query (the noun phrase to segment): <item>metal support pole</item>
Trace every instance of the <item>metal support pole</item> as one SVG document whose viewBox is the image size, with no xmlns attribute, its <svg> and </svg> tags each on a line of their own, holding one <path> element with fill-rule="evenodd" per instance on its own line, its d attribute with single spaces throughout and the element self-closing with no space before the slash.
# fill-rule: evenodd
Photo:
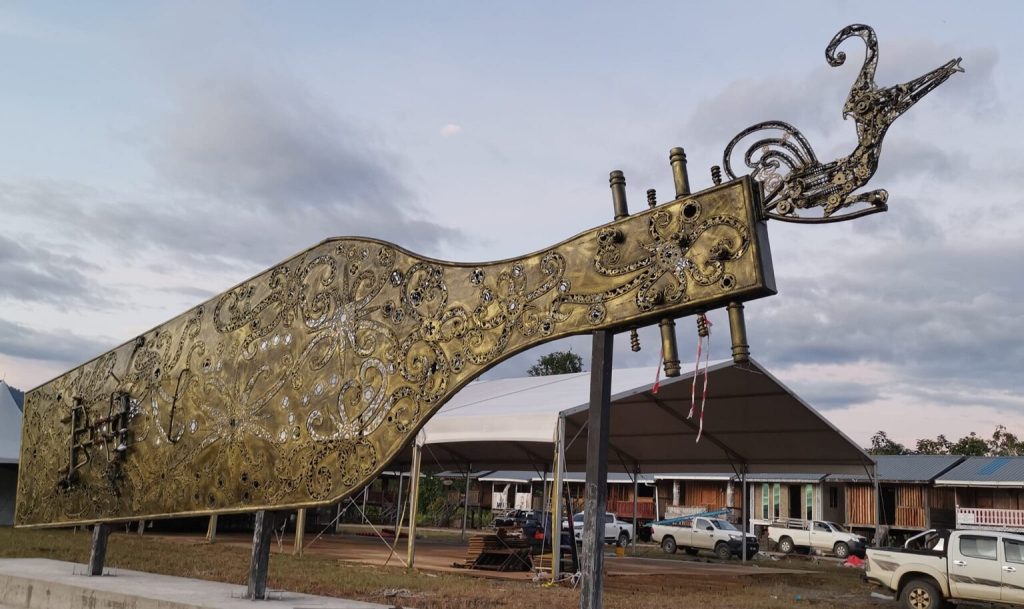
<svg viewBox="0 0 1024 609">
<path fill-rule="evenodd" d="M 465 540 L 467 524 L 467 518 L 469 510 L 470 475 L 472 464 L 467 464 L 467 468 L 465 477 L 464 506 L 461 535 L 460 536 L 460 540 Z"/>
<path fill-rule="evenodd" d="M 748 533 L 747 529 L 748 517 L 747 501 L 748 499 L 747 493 L 746 470 L 745 465 L 740 473 L 741 485 L 742 532 L 743 530 L 742 549 L 742 561 L 746 562 L 748 558 L 747 553 L 747 540 L 746 536 Z"/>
<path fill-rule="evenodd" d="M 210 516 L 208 526 L 206 537 L 208 543 L 214 543 L 216 539 L 216 535 L 218 519 L 218 515 L 215 514 Z"/>
<path fill-rule="evenodd" d="M 297 509 L 294 540 L 293 555 L 302 556 L 303 552 L 305 526 L 307 513 L 305 508 Z"/>
<path fill-rule="evenodd" d="M 637 517 L 638 501 L 638 485 L 639 467 L 635 467 L 633 473 L 633 517 L 632 519 L 633 533 L 631 537 L 631 541 L 634 557 L 637 553 L 636 541 L 637 539 L 639 530 L 637 525 L 638 523 Z"/>
<path fill-rule="evenodd" d="M 410 502 L 407 547 L 407 566 L 412 569 L 414 565 L 416 546 L 416 523 L 418 512 L 418 500 L 420 481 L 420 476 L 422 449 L 414 438 L 412 445 L 412 460 L 410 472 L 410 482 L 409 486 Z"/>
<path fill-rule="evenodd" d="M 264 600 L 266 596 L 266 587 L 269 563 L 270 547 L 277 514 L 271 511 L 260 510 L 256 512 L 253 541 L 246 597 L 251 600 Z"/>
<path fill-rule="evenodd" d="M 552 581 L 556 580 L 560 577 L 561 567 L 561 533 L 562 511 L 562 482 L 565 442 L 565 419 L 561 414 L 557 420 L 556 427 L 555 450 L 554 462 L 552 466 L 553 475 L 552 480 L 552 508 L 551 521 L 552 573 Z M 568 526 L 572 527 L 571 518 Z"/>
<path fill-rule="evenodd" d="M 101 576 L 103 571 L 110 532 L 110 526 L 105 523 L 97 523 L 93 527 L 91 546 L 88 568 L 88 572 L 90 576 Z"/>
<path fill-rule="evenodd" d="M 603 603 L 604 517 L 607 506 L 607 457 L 609 436 L 610 402 L 614 335 L 608 331 L 597 331 L 593 336 L 589 411 L 583 542 L 582 574 L 580 600 L 580 609 L 602 609 Z"/>
<path fill-rule="evenodd" d="M 402 512 L 402 502 L 403 480 L 402 472 L 399 472 L 398 489 L 397 497 L 395 505 L 395 533 L 397 537 L 400 524 L 399 519 Z"/>
</svg>

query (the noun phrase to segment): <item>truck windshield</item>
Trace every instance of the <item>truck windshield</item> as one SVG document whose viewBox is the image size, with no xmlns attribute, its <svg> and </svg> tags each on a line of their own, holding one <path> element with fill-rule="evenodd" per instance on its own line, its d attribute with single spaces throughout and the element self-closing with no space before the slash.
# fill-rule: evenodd
<svg viewBox="0 0 1024 609">
<path fill-rule="evenodd" d="M 841 525 L 831 522 L 826 522 L 827 525 L 831 527 L 834 531 L 839 532 L 848 533 L 850 532 Z"/>
<path fill-rule="evenodd" d="M 722 530 L 737 531 L 736 527 L 727 521 L 721 520 L 712 520 L 713 525 L 717 528 Z"/>
</svg>

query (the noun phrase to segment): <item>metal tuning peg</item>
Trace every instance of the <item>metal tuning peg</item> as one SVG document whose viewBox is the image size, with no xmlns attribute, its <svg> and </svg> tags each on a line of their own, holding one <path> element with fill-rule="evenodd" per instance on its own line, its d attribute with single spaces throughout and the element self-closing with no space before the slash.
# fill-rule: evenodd
<svg viewBox="0 0 1024 609">
<path fill-rule="evenodd" d="M 735 363 L 744 363 L 749 362 L 750 354 L 745 325 L 744 306 L 741 302 L 731 302 L 727 307 L 730 327 L 730 331 L 732 346 L 732 356 Z"/>
</svg>

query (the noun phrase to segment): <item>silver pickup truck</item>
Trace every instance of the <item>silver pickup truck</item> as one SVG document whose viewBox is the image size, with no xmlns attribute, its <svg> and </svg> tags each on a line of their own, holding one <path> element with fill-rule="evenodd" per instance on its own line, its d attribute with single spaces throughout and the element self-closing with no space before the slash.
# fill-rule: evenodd
<svg viewBox="0 0 1024 609">
<path fill-rule="evenodd" d="M 719 559 L 728 560 L 732 555 L 742 556 L 744 534 L 729 522 L 720 518 L 696 517 L 678 525 L 664 524 L 656 522 L 651 524 L 651 540 L 660 544 L 664 552 L 674 554 L 678 548 L 682 548 L 687 554 L 696 555 L 701 549 L 712 551 Z M 752 534 L 746 534 L 747 556 L 754 556 L 759 550 L 758 542 Z"/>
<path fill-rule="evenodd" d="M 914 538 L 920 543 L 901 548 L 868 548 L 865 578 L 870 582 L 886 587 L 897 594 L 902 605 L 908 609 L 937 609 L 947 606 L 949 601 L 996 602 L 1015 605 L 1024 605 L 1024 535 L 984 530 L 934 530 Z"/>
</svg>

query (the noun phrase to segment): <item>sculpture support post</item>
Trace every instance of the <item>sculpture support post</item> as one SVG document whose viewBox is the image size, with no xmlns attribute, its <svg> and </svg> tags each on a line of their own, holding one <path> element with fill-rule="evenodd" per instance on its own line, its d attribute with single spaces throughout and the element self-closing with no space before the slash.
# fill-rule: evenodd
<svg viewBox="0 0 1024 609">
<path fill-rule="evenodd" d="M 604 520 L 607 504 L 607 454 L 608 444 L 613 351 L 613 334 L 608 331 L 594 332 L 591 370 L 590 399 L 588 415 L 588 433 L 583 540 L 582 579 L 580 598 L 580 609 L 601 609 L 603 596 Z"/>
<path fill-rule="evenodd" d="M 276 518 L 276 512 L 264 510 L 256 511 L 253 541 L 246 598 L 253 600 L 262 600 L 266 598 L 266 587 L 269 563 L 270 545 Z"/>
<path fill-rule="evenodd" d="M 92 535 L 91 548 L 88 569 L 89 576 L 101 576 L 103 571 L 110 531 L 109 525 L 104 523 L 99 523 L 94 525 Z"/>
</svg>

